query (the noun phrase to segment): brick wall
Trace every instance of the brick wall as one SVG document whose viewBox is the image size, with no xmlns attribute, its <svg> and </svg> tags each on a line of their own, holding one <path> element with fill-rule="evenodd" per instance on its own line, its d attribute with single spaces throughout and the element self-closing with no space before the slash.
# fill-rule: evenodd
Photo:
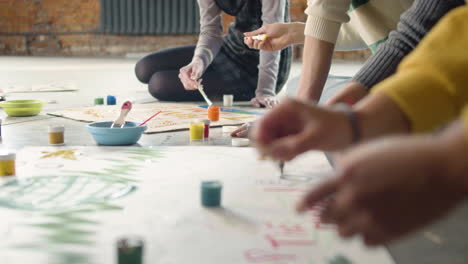
<svg viewBox="0 0 468 264">
<path fill-rule="evenodd" d="M 119 56 L 128 53 L 143 53 L 176 46 L 195 44 L 197 39 L 197 35 L 161 36 L 127 36 L 99 34 L 98 30 L 100 21 L 100 7 L 99 0 L 0 0 L 0 54 L 13 55 L 48 55 L 71 56 Z M 305 21 L 304 10 L 306 6 L 306 0 L 291 0 L 291 15 L 293 21 Z M 224 16 L 223 21 L 225 26 L 232 21 L 232 17 Z M 301 53 L 300 47 L 296 51 L 297 55 Z"/>
</svg>

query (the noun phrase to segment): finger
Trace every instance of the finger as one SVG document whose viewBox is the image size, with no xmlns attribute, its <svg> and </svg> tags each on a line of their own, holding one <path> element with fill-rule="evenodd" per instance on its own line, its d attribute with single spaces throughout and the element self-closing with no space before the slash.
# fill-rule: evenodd
<svg viewBox="0 0 468 264">
<path fill-rule="evenodd" d="M 202 70 L 201 67 L 195 67 L 192 71 L 191 76 L 190 76 L 192 80 L 197 81 L 201 78 L 202 74 Z"/>
<path fill-rule="evenodd" d="M 260 40 L 254 40 L 254 45 L 253 43 L 254 49 L 257 49 L 258 51 L 259 47 L 259 46 L 261 42 Z"/>
<path fill-rule="evenodd" d="M 253 49 L 255 47 L 253 46 L 254 42 L 253 39 L 249 37 L 245 37 L 247 38 L 244 38 L 244 42 L 249 48 Z"/>
<path fill-rule="evenodd" d="M 341 223 L 350 217 L 357 207 L 355 203 L 355 194 L 353 190 L 345 185 L 345 187 L 341 188 L 340 191 L 337 191 L 331 206 L 327 207 L 324 211 L 322 215 L 322 220 L 325 222 Z"/>
<path fill-rule="evenodd" d="M 365 245 L 371 247 L 378 246 L 390 242 L 396 238 L 397 237 L 388 233 L 374 221 L 371 219 L 369 224 L 362 230 L 362 234 Z"/>
<path fill-rule="evenodd" d="M 265 146 L 270 145 L 274 141 L 284 136 L 281 132 L 290 123 L 291 115 L 296 115 L 295 110 L 296 110 L 297 102 L 290 99 L 286 99 L 285 102 L 270 111 L 261 118 L 258 121 L 253 129 L 252 134 L 252 139 L 256 141 L 257 146 Z M 258 101 L 255 97 L 252 101 Z"/>
<path fill-rule="evenodd" d="M 249 132 L 248 129 L 243 129 L 245 130 L 240 131 L 237 133 L 237 137 L 247 137 Z"/>
<path fill-rule="evenodd" d="M 317 133 L 315 128 L 304 128 L 303 130 L 296 134 L 286 136 L 278 139 L 271 143 L 270 150 L 271 151 L 270 155 L 275 159 L 288 161 L 292 159 L 298 155 L 310 150 L 314 149 L 317 144 Z"/>
<path fill-rule="evenodd" d="M 186 83 L 186 79 L 182 73 L 181 72 L 178 76 L 185 89 L 189 88 L 188 87 L 188 84 Z"/>
<path fill-rule="evenodd" d="M 192 90 L 194 89 L 193 80 L 190 79 L 187 75 L 183 74 L 181 74 L 180 78 L 183 84 L 185 89 L 188 90 Z"/>
<path fill-rule="evenodd" d="M 250 37 L 262 34 L 266 34 L 266 30 L 265 27 L 262 27 L 258 29 L 250 32 L 246 32 L 245 31 L 244 36 L 249 37 Z"/>
<path fill-rule="evenodd" d="M 248 129 L 248 124 L 245 124 L 243 125 L 232 132 L 231 135 L 233 137 L 245 137 L 247 135 Z"/>
<path fill-rule="evenodd" d="M 310 208 L 315 204 L 327 198 L 334 193 L 335 193 L 339 186 L 336 178 L 332 178 L 334 179 L 327 180 L 324 182 L 315 187 L 310 191 L 306 194 L 306 195 L 298 204 L 296 208 L 298 212 L 303 212 Z"/>
<path fill-rule="evenodd" d="M 255 107 L 260 108 L 261 106 L 261 105 L 257 99 L 255 98 L 251 100 L 252 105 Z"/>
<path fill-rule="evenodd" d="M 349 238 L 353 236 L 363 232 L 364 231 L 366 227 L 368 227 L 372 224 L 370 216 L 366 211 L 355 211 L 349 218 L 338 226 L 338 232 L 341 237 L 345 238 Z"/>
<path fill-rule="evenodd" d="M 267 99 L 266 102 L 266 107 L 269 109 L 273 108 L 273 101 L 275 100 L 271 99 Z"/>
<path fill-rule="evenodd" d="M 258 45 L 258 49 L 261 50 L 265 50 L 266 43 L 269 42 L 268 40 L 266 41 L 260 41 L 260 43 Z"/>
</svg>

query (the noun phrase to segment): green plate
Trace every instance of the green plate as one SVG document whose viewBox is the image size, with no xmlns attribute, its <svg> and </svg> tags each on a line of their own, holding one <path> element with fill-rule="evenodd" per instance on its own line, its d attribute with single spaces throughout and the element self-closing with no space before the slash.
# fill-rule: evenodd
<svg viewBox="0 0 468 264">
<path fill-rule="evenodd" d="M 37 100 L 9 100 L 11 101 L 0 102 L 0 107 L 3 108 L 7 115 L 12 116 L 34 116 L 39 114 L 44 104 L 44 102 Z"/>
</svg>

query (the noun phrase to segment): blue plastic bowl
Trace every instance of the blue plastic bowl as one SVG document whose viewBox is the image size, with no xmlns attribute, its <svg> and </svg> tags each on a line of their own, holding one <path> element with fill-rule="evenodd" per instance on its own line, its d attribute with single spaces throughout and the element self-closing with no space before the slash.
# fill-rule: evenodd
<svg viewBox="0 0 468 264">
<path fill-rule="evenodd" d="M 139 127 L 137 126 L 141 123 L 131 122 L 126 122 L 124 128 L 110 128 L 113 122 L 95 122 L 87 125 L 88 130 L 93 137 L 96 142 L 100 145 L 114 146 L 131 145 L 135 144 L 141 137 L 142 133 L 147 129 L 146 125 Z"/>
</svg>

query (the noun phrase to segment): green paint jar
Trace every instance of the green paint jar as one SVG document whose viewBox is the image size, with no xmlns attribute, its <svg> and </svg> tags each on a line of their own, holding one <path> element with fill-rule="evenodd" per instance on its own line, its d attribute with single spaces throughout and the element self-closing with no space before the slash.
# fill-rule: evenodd
<svg viewBox="0 0 468 264">
<path fill-rule="evenodd" d="M 132 236 L 130 237 L 126 237 L 122 238 L 117 241 L 117 254 L 118 264 L 143 264 L 143 254 L 144 242 L 140 237 L 136 236 Z"/>
<path fill-rule="evenodd" d="M 219 207 L 221 203 L 221 199 L 222 183 L 219 181 L 203 181 L 201 184 L 201 202 L 203 206 L 208 207 Z"/>
</svg>

